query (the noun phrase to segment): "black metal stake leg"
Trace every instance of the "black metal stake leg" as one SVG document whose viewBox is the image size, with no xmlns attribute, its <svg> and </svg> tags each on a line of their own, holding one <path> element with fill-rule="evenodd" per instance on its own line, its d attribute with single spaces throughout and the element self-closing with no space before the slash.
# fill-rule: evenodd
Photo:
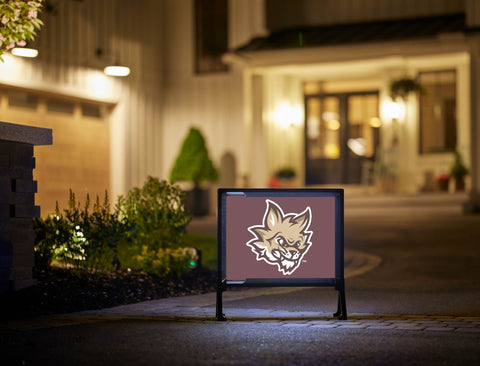
<svg viewBox="0 0 480 366">
<path fill-rule="evenodd" d="M 347 318 L 346 300 L 345 293 L 345 281 L 342 279 L 337 279 L 335 284 L 335 288 L 338 292 L 338 303 L 337 312 L 332 315 L 340 320 L 346 320 Z"/>
<path fill-rule="evenodd" d="M 347 320 L 346 300 L 345 297 L 345 291 L 344 289 L 340 289 L 339 291 L 338 289 L 338 306 L 337 311 L 333 316 L 338 318 L 340 320 Z"/>
<path fill-rule="evenodd" d="M 218 281 L 217 286 L 216 310 L 216 317 L 217 321 L 225 321 L 227 320 L 224 314 L 223 313 L 223 291 L 225 291 L 226 287 L 226 285 L 224 281 Z"/>
</svg>

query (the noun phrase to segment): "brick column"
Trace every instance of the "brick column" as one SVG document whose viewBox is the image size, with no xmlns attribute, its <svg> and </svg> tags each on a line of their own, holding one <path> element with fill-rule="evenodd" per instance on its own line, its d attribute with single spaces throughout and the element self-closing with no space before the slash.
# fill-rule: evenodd
<svg viewBox="0 0 480 366">
<path fill-rule="evenodd" d="M 33 285 L 35 281 L 32 276 L 32 268 L 34 264 L 34 255 L 33 248 L 34 242 L 33 217 L 40 217 L 40 207 L 36 206 L 34 196 L 37 190 L 37 183 L 33 179 L 33 169 L 35 168 L 34 145 L 48 145 L 52 143 L 52 130 L 0 122 L 0 293 L 10 290 L 15 291 Z"/>
</svg>

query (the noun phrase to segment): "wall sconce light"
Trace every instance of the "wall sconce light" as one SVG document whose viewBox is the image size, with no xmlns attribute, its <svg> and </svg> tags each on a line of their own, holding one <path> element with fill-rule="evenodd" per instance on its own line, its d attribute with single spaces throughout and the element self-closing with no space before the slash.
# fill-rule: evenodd
<svg viewBox="0 0 480 366">
<path fill-rule="evenodd" d="M 115 76 L 124 77 L 129 75 L 130 73 L 130 68 L 125 66 L 113 65 L 104 68 L 104 73 L 109 76 Z"/>
<path fill-rule="evenodd" d="M 104 70 L 104 74 L 109 76 L 122 77 L 128 76 L 130 73 L 130 68 L 126 66 L 121 65 L 117 62 L 112 64 L 105 67 Z M 105 59 L 108 58 L 111 60 L 110 61 L 114 58 L 107 57 L 106 56 L 104 50 L 100 47 L 98 47 L 95 51 L 96 56 L 101 62 L 105 62 L 106 64 Z"/>
<path fill-rule="evenodd" d="M 397 146 L 399 141 L 399 129 L 398 120 L 404 117 L 405 113 L 405 105 L 395 102 L 391 101 L 384 103 L 382 110 L 384 117 L 392 121 L 392 146 Z"/>
<path fill-rule="evenodd" d="M 382 109 L 384 117 L 391 120 L 395 119 L 399 119 L 403 117 L 405 113 L 405 109 L 404 105 L 396 102 L 391 101 L 384 103 L 384 104 Z"/>
<path fill-rule="evenodd" d="M 20 57 L 33 58 L 37 57 L 38 55 L 38 50 L 32 48 L 22 47 L 16 47 L 11 50 L 12 55 Z"/>
<path fill-rule="evenodd" d="M 285 128 L 287 127 L 300 125 L 303 117 L 303 113 L 301 107 L 297 106 L 292 106 L 286 103 L 281 103 L 275 110 L 273 114 L 273 120 L 281 126 Z"/>
</svg>

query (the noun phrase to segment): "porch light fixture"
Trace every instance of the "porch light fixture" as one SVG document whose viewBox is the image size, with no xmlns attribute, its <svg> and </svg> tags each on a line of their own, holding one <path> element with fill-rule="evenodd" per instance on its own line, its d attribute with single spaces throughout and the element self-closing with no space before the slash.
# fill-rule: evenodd
<svg viewBox="0 0 480 366">
<path fill-rule="evenodd" d="M 109 76 L 113 76 L 122 77 L 128 76 L 130 73 L 130 69 L 129 67 L 116 65 L 112 65 L 104 68 L 104 73 Z"/>
<path fill-rule="evenodd" d="M 405 113 L 405 107 L 401 104 L 396 102 L 390 101 L 391 102 L 386 102 L 383 106 L 383 114 L 385 118 L 393 120 L 398 119 L 403 117 Z"/>
<path fill-rule="evenodd" d="M 292 106 L 286 103 L 282 103 L 275 110 L 273 114 L 273 120 L 280 125 L 285 128 L 293 126 L 300 125 L 303 116 L 302 109 L 298 106 Z"/>
<path fill-rule="evenodd" d="M 390 102 L 386 102 L 383 106 L 382 110 L 384 117 L 391 120 L 392 124 L 392 146 L 398 145 L 399 139 L 399 119 L 404 117 L 405 113 L 405 105 L 395 102 L 391 101 Z"/>
<path fill-rule="evenodd" d="M 104 74 L 108 76 L 123 77 L 130 75 L 130 68 L 122 65 L 118 62 L 119 58 L 114 56 L 111 52 L 106 53 L 102 47 L 97 47 L 95 50 L 95 55 L 98 60 L 104 64 L 108 65 L 104 69 Z"/>
<path fill-rule="evenodd" d="M 20 57 L 33 58 L 34 58 L 38 56 L 38 50 L 32 48 L 20 47 L 16 47 L 11 50 L 12 55 Z"/>
</svg>

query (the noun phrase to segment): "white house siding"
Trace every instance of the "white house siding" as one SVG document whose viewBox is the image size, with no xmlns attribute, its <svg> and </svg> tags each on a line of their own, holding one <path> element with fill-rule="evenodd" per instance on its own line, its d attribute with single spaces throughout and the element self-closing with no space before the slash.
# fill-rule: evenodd
<svg viewBox="0 0 480 366">
<path fill-rule="evenodd" d="M 327 24 L 359 22 L 366 22 L 374 20 L 388 20 L 409 17 L 427 16 L 463 12 L 466 6 L 473 8 L 477 6 L 477 0 L 327 0 L 323 1 L 313 0 L 265 0 L 267 5 L 267 27 L 271 32 L 283 28 L 302 26 L 315 26 Z"/>
<path fill-rule="evenodd" d="M 243 114 L 243 101 L 242 74 L 234 68 L 227 72 L 208 74 L 195 74 L 194 67 L 194 28 L 193 0 L 165 0 L 163 4 L 163 13 L 169 15 L 164 17 L 164 56 L 163 84 L 164 98 L 162 151 L 163 161 L 162 176 L 168 177 L 183 140 L 186 136 L 190 127 L 197 127 L 203 132 L 209 152 L 214 163 L 218 168 L 222 155 L 228 152 L 233 153 L 237 163 L 237 180 L 246 171 L 244 123 Z"/>
<path fill-rule="evenodd" d="M 480 2 L 477 0 L 465 0 L 465 8 L 467 16 L 466 18 L 467 24 L 468 25 L 473 27 L 476 26 L 480 26 Z"/>
<path fill-rule="evenodd" d="M 267 32 L 265 24 L 265 7 L 264 0 L 229 0 L 228 4 L 229 10 L 229 48 L 233 49 L 249 42 L 253 38 L 267 35 Z"/>
</svg>

